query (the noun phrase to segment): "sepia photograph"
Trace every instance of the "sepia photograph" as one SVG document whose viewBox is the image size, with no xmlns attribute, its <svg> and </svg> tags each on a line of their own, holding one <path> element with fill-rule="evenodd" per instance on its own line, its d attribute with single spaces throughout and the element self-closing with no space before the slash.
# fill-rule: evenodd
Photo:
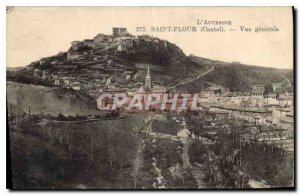
<svg viewBox="0 0 300 195">
<path fill-rule="evenodd" d="M 295 190 L 295 111 L 294 7 L 152 7 L 38 7 L 6 6 L 6 66 L 7 168 L 8 188 L 14 190 L 218 190 Z"/>
</svg>

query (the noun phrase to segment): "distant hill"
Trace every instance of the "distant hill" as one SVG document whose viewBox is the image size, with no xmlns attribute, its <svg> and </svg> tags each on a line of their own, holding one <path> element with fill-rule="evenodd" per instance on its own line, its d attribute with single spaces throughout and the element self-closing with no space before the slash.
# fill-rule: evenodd
<svg viewBox="0 0 300 195">
<path fill-rule="evenodd" d="M 13 72 L 14 71 L 18 71 L 24 69 L 24 67 L 6 67 L 6 70 L 9 71 Z"/>
<path fill-rule="evenodd" d="M 233 91 L 246 91 L 250 89 L 251 85 L 260 85 L 269 86 L 273 83 L 281 82 L 285 79 L 290 79 L 288 80 L 293 81 L 293 70 L 285 69 L 279 69 L 262 67 L 250 65 L 241 64 L 237 62 L 228 63 L 228 62 L 217 61 L 204 58 L 198 57 L 192 55 L 188 57 L 195 62 L 199 63 L 203 65 L 212 65 L 216 68 L 211 73 L 204 77 L 204 82 L 206 81 L 214 83 L 222 86 L 228 88 Z"/>
</svg>

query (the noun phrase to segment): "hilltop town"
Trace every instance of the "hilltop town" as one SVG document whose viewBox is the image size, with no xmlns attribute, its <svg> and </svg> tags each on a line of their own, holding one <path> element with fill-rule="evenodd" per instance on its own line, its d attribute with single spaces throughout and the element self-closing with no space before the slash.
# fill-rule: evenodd
<svg viewBox="0 0 300 195">
<path fill-rule="evenodd" d="M 144 79 L 145 71 L 149 64 L 151 65 L 151 70 L 158 72 L 156 75 L 157 78 L 161 77 L 163 79 L 156 79 L 156 84 L 159 85 L 168 82 L 168 78 L 162 76 L 168 69 L 171 65 L 170 52 L 177 58 L 184 57 L 183 52 L 177 47 L 169 42 L 145 35 L 136 37 L 129 34 L 125 28 L 114 28 L 112 35 L 99 34 L 92 39 L 87 39 L 83 41 L 73 41 L 70 48 L 67 52 L 62 52 L 54 56 L 43 58 L 38 61 L 32 63 L 25 68 L 24 73 L 34 77 L 34 79 L 39 80 L 45 83 L 57 86 L 69 88 L 76 90 L 86 91 L 89 94 L 96 93 L 96 88 L 117 88 L 126 90 L 139 88 L 142 84 Z"/>
</svg>

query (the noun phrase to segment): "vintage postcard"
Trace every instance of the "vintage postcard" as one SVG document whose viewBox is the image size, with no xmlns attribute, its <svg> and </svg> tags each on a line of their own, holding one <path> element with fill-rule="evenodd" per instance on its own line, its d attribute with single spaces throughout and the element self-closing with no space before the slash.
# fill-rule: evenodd
<svg viewBox="0 0 300 195">
<path fill-rule="evenodd" d="M 163 190 L 180 189 L 206 190 L 276 189 L 294 189 L 295 185 L 294 56 L 293 7 L 7 7 L 7 53 L 6 78 L 8 153 L 8 187 L 12 189 L 138 189 L 159 189 Z"/>
</svg>

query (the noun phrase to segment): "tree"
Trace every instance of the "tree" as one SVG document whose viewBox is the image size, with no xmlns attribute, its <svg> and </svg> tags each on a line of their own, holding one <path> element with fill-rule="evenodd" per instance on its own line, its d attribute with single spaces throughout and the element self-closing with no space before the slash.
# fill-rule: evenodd
<svg viewBox="0 0 300 195">
<path fill-rule="evenodd" d="M 265 91 L 264 94 L 268 94 L 273 92 L 273 89 L 271 84 L 270 83 L 264 86 L 265 87 Z"/>
</svg>

